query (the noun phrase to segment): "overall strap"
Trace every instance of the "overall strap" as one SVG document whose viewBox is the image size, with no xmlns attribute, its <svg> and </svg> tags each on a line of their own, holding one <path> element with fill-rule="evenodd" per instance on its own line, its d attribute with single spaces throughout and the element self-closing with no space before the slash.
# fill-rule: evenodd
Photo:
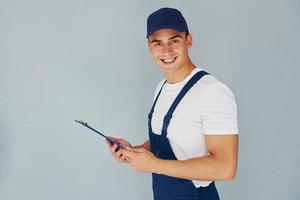
<svg viewBox="0 0 300 200">
<path fill-rule="evenodd" d="M 165 80 L 158 93 L 152 107 L 150 113 L 153 113 L 154 111 L 155 106 L 159 96 L 160 96 L 162 90 L 164 86 L 167 81 L 168 80 Z"/>
<path fill-rule="evenodd" d="M 162 136 L 166 137 L 167 133 L 167 130 L 171 120 L 173 114 L 176 108 L 182 99 L 186 94 L 194 85 L 195 83 L 201 79 L 201 78 L 209 73 L 205 71 L 199 71 L 188 81 L 177 96 L 172 104 L 164 118 L 163 123 L 162 132 Z"/>
<path fill-rule="evenodd" d="M 164 86 L 167 81 L 166 79 L 159 91 L 153 104 L 150 112 L 148 115 L 148 126 L 149 130 L 151 130 L 152 133 L 152 128 L 151 123 L 152 117 L 156 103 L 157 103 L 158 97 L 159 97 Z"/>
</svg>

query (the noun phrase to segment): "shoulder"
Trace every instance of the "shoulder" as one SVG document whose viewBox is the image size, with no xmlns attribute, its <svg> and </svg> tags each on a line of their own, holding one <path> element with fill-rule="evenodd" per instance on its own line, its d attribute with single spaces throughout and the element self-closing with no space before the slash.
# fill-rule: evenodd
<svg viewBox="0 0 300 200">
<path fill-rule="evenodd" d="M 196 103 L 198 106 L 202 114 L 205 113 L 210 113 L 208 114 L 219 112 L 219 113 L 230 112 L 234 113 L 232 114 L 236 114 L 237 108 L 236 101 L 233 93 L 231 89 L 224 83 L 220 80 L 215 77 L 214 75 L 208 74 L 201 78 L 195 85 L 195 89 L 194 93 L 196 96 Z"/>
<path fill-rule="evenodd" d="M 202 92 L 199 92 L 198 105 L 197 110 L 200 115 L 202 119 L 203 125 L 203 131 L 207 134 L 226 134 L 231 133 L 238 134 L 237 111 L 237 107 L 234 95 L 230 88 L 225 84 L 212 75 L 207 75 L 197 82 L 197 87 L 202 87 Z"/>
<path fill-rule="evenodd" d="M 208 95 L 211 96 L 219 97 L 224 95 L 227 96 L 229 96 L 228 95 L 233 97 L 233 94 L 230 88 L 224 83 L 213 75 L 211 74 L 210 74 L 203 76 L 195 85 L 195 89 L 198 96 L 198 98 L 202 99 L 204 97 Z"/>
</svg>

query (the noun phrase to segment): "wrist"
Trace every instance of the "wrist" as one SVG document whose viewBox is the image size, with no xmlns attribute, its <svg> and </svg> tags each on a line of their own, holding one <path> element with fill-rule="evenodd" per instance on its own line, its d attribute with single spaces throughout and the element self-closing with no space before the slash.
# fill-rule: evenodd
<svg viewBox="0 0 300 200">
<path fill-rule="evenodd" d="M 152 173 L 161 174 L 161 166 L 163 162 L 163 160 L 159 158 L 155 157 L 154 158 L 154 159 L 152 163 L 151 171 Z"/>
<path fill-rule="evenodd" d="M 147 141 L 143 143 L 143 144 L 132 147 L 135 148 L 144 148 L 148 150 L 149 152 L 150 150 L 150 143 Z"/>
</svg>

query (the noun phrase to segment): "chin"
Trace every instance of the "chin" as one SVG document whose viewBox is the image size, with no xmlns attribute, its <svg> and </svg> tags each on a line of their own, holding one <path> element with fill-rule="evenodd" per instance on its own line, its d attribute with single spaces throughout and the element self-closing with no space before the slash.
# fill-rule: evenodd
<svg viewBox="0 0 300 200">
<path fill-rule="evenodd" d="M 175 71 L 177 67 L 176 68 L 177 65 L 175 63 L 171 64 L 167 64 L 160 62 L 157 63 L 157 64 L 162 71 L 167 72 L 171 72 Z"/>
<path fill-rule="evenodd" d="M 168 67 L 168 68 L 165 67 L 161 67 L 161 69 L 164 73 L 169 74 L 173 74 L 176 70 L 176 68 L 172 68 Z"/>
</svg>

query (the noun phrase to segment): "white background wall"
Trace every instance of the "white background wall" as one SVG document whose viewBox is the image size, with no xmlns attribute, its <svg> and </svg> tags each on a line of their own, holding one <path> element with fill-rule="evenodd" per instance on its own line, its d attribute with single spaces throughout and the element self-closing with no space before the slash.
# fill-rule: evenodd
<svg viewBox="0 0 300 200">
<path fill-rule="evenodd" d="M 166 6 L 179 8 L 186 18 L 194 40 L 194 45 L 190 53 L 195 64 L 204 68 L 226 83 L 233 91 L 236 97 L 239 111 L 240 143 L 239 168 L 237 178 L 232 182 L 218 182 L 217 186 L 223 200 L 300 199 L 298 187 L 300 176 L 299 169 L 300 159 L 299 117 L 300 107 L 299 102 L 300 2 L 295 0 L 209 1 L 200 0 L 184 1 L 150 1 L 130 0 L 126 1 L 56 0 L 0 0 L 0 200 L 30 199 L 57 200 L 105 199 L 148 200 L 152 199 L 150 174 L 141 174 L 133 172 L 129 166 L 117 164 L 110 156 L 109 152 L 101 138 L 73 122 L 74 118 L 85 120 L 91 125 L 107 134 L 128 139 L 134 144 L 138 144 L 147 139 L 147 116 L 156 84 L 164 77 L 154 64 L 147 50 L 145 35 L 147 16 L 153 11 Z"/>
</svg>

